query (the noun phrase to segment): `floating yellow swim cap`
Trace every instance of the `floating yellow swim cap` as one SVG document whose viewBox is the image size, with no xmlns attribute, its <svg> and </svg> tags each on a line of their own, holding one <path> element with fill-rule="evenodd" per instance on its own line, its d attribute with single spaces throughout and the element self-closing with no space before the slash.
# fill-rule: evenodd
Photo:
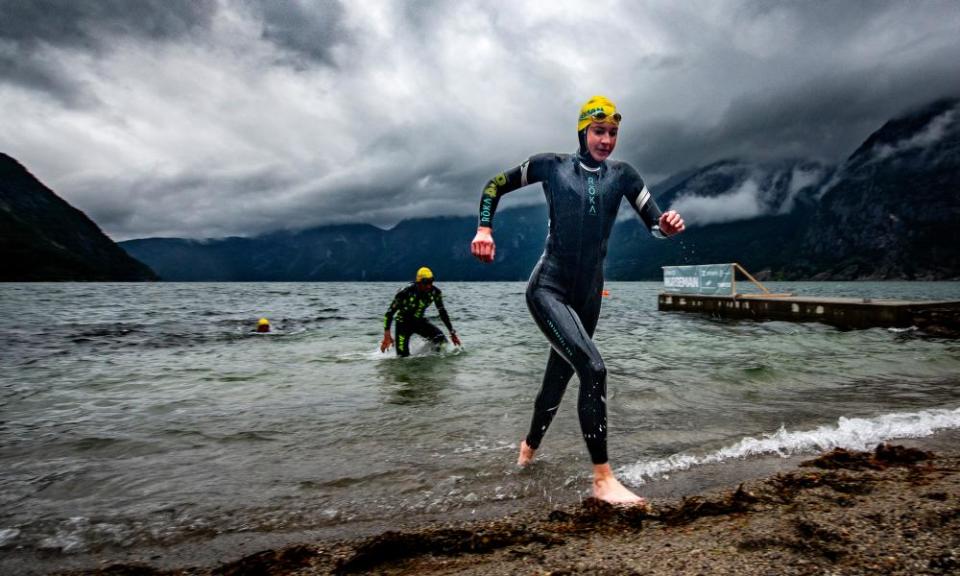
<svg viewBox="0 0 960 576">
<path fill-rule="evenodd" d="M 258 322 L 258 326 L 270 325 L 269 324 L 269 320 L 266 318 L 260 318 Z"/>
<path fill-rule="evenodd" d="M 432 280 L 434 276 L 432 272 L 428 267 L 422 267 L 417 270 L 416 276 L 416 281 L 419 282 L 425 279 L 429 279 Z"/>
<path fill-rule="evenodd" d="M 617 112 L 615 104 L 604 96 L 599 95 L 591 97 L 581 108 L 577 128 L 578 133 L 593 122 L 608 123 L 619 125 L 622 116 Z"/>
</svg>

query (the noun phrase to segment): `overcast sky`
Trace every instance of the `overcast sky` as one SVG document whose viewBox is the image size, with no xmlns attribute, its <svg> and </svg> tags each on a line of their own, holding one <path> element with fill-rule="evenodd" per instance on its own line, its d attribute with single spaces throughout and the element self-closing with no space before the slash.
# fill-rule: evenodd
<svg viewBox="0 0 960 576">
<path fill-rule="evenodd" d="M 346 222 L 367 222 L 386 227 L 408 217 L 474 213 L 485 179 L 537 152 L 573 152 L 577 109 L 592 94 L 605 94 L 616 102 L 624 118 L 615 158 L 632 162 L 651 184 L 681 169 L 724 158 L 765 159 L 799 156 L 837 163 L 892 115 L 940 96 L 960 94 L 960 2 L 801 1 L 460 1 L 50 0 L 0 0 L 0 150 L 13 156 L 70 203 L 84 211 L 116 240 L 154 236 L 219 237 Z M 538 201 L 538 190 L 512 194 L 501 206 Z"/>
</svg>

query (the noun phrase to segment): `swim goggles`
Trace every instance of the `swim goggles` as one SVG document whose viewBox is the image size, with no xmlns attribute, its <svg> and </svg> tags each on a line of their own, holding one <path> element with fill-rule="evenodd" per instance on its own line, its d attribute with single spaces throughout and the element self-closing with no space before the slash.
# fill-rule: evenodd
<svg viewBox="0 0 960 576">
<path fill-rule="evenodd" d="M 620 113 L 616 112 L 611 116 L 607 114 L 601 109 L 597 108 L 598 109 L 589 110 L 580 115 L 579 121 L 583 121 L 589 118 L 602 123 L 607 121 L 608 117 L 612 119 L 612 123 L 619 124 L 622 117 Z"/>
</svg>

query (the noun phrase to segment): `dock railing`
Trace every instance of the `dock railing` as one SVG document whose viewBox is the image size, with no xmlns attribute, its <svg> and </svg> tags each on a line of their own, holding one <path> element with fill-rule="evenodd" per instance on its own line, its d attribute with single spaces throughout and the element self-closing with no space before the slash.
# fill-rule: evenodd
<svg viewBox="0 0 960 576">
<path fill-rule="evenodd" d="M 741 273 L 754 285 L 759 289 L 760 293 L 750 293 L 751 296 L 769 297 L 773 298 L 791 296 L 791 293 L 773 293 L 755 278 L 740 264 L 734 263 L 674 266 L 662 266 L 663 272 L 664 291 L 668 293 L 728 296 L 735 298 L 742 294 L 737 292 L 737 271 Z"/>
</svg>

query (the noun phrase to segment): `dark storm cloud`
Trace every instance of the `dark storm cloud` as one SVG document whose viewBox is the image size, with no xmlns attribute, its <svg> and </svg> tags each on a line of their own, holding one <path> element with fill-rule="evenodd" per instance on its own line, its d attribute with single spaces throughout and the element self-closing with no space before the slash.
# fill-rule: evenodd
<svg viewBox="0 0 960 576">
<path fill-rule="evenodd" d="M 0 38 L 11 40 L 27 45 L 42 43 L 95 49 L 105 40 L 103 34 L 137 36 L 153 39 L 175 38 L 187 33 L 199 26 L 208 26 L 216 7 L 215 0 L 139 0 L 135 2 L 124 0 L 1 0 L 0 5 Z"/>
<path fill-rule="evenodd" d="M 950 2 L 939 2 L 934 0 L 919 4 L 906 2 L 902 0 L 819 0 L 815 2 L 754 0 L 748 0 L 732 11 L 738 20 L 746 20 L 775 17 L 787 22 L 791 29 L 802 31 L 812 44 L 815 39 L 824 39 L 831 43 L 841 43 L 847 38 L 873 26 L 877 18 L 901 10 L 913 11 L 924 8 L 935 13 L 944 9 Z M 894 28 L 897 22 L 891 22 L 890 27 Z"/>
<path fill-rule="evenodd" d="M 865 60 L 843 69 L 798 78 L 793 82 L 755 85 L 752 92 L 735 98 L 714 121 L 705 123 L 679 119 L 666 120 L 646 119 L 636 131 L 625 130 L 622 140 L 624 154 L 661 177 L 692 167 L 724 159 L 771 160 L 786 158 L 807 158 L 829 163 L 839 162 L 854 151 L 865 138 L 893 117 L 942 97 L 960 95 L 960 54 L 957 42 L 943 48 L 929 51 L 922 60 L 903 64 L 890 59 Z M 824 17 L 812 19 L 816 26 L 849 30 L 850 21 L 840 24 L 834 19 Z M 857 13 L 846 7 L 851 16 Z"/>
<path fill-rule="evenodd" d="M 462 205 L 451 199 L 451 190 L 458 190 L 473 196 L 475 184 L 490 177 L 493 172 L 484 169 L 452 167 L 447 158 L 437 157 L 433 162 L 418 167 L 415 175 L 402 175 L 398 178 L 372 181 L 359 178 L 345 178 L 321 194 L 312 193 L 311 187 L 300 182 L 302 175 L 274 166 L 249 174 L 210 179 L 196 173 L 163 180 L 143 179 L 121 183 L 128 196 L 123 203 L 99 194 L 95 184 L 76 186 L 74 199 L 96 218 L 97 224 L 119 239 L 149 236 L 184 236 L 184 230 L 203 230 L 195 237 L 248 236 L 280 230 L 297 230 L 317 225 L 317 215 L 325 215 L 324 224 L 363 222 L 388 227 L 399 220 L 427 216 L 463 215 Z M 222 187 L 230 188 L 229 198 L 219 196 L 209 197 L 209 189 Z M 183 197 L 207 197 L 207 201 L 193 204 L 185 210 Z"/>
<path fill-rule="evenodd" d="M 83 88 L 47 49 L 54 48 L 77 50 L 97 53 L 108 48 L 112 39 L 124 37 L 155 41 L 174 39 L 208 26 L 216 10 L 216 0 L 141 0 L 134 2 L 123 0 L 0 0 L 0 82 L 13 83 L 44 92 L 65 102 L 76 102 Z"/>
<path fill-rule="evenodd" d="M 268 1 L 248 4 L 255 11 L 259 11 L 263 22 L 263 37 L 287 51 L 293 64 L 304 69 L 315 63 L 330 65 L 336 65 L 332 51 L 333 47 L 347 42 L 349 38 L 343 26 L 344 10 L 339 1 L 272 2 Z"/>
<path fill-rule="evenodd" d="M 960 95 L 960 76 L 945 73 L 936 75 L 915 71 L 906 71 L 885 79 L 865 74 L 860 77 L 826 80 L 773 93 L 747 96 L 733 103 L 715 125 L 703 125 L 679 121 L 649 122 L 633 132 L 627 130 L 622 140 L 623 152 L 640 165 L 661 176 L 722 159 L 771 160 L 786 158 L 807 158 L 835 164 L 850 154 L 887 120 L 912 108 L 948 95 Z"/>
<path fill-rule="evenodd" d="M 122 238 L 139 236 L 144 228 L 151 229 L 151 235 L 168 236 L 182 235 L 182 230 L 193 228 L 204 230 L 203 237 L 235 235 L 249 235 L 299 225 L 300 221 L 288 222 L 290 206 L 279 198 L 269 203 L 260 203 L 258 200 L 295 185 L 300 177 L 278 166 L 271 166 L 240 174 L 212 176 L 197 172 L 178 175 L 160 180 L 153 178 L 138 178 L 114 181 L 126 193 L 122 203 L 114 197 L 102 194 L 98 182 L 78 183 L 74 191 L 76 199 L 89 212 L 95 214 L 97 223 L 103 228 Z M 219 196 L 209 196 L 209 189 L 225 187 L 230 190 L 229 200 Z M 184 197 L 203 199 L 185 207 Z"/>
<path fill-rule="evenodd" d="M 766 160 L 796 157 L 839 163 L 885 121 L 909 108 L 960 90 L 960 4 L 953 2 L 774 2 L 747 0 L 692 0 L 680 2 L 490 0 L 345 2 L 244 0 L 174 1 L 0 0 L 0 108 L 7 113 L 0 127 L 0 149 L 15 156 L 118 239 L 156 235 L 203 236 L 244 235 L 332 223 L 365 222 L 387 227 L 406 217 L 473 214 L 485 179 L 537 152 L 574 152 L 576 108 L 590 95 L 602 92 L 616 101 L 625 117 L 615 158 L 633 162 L 651 184 L 677 171 L 723 159 Z M 512 193 L 504 208 L 542 200 L 538 186 Z"/>
<path fill-rule="evenodd" d="M 0 83 L 12 83 L 36 91 L 46 93 L 60 100 L 66 104 L 76 103 L 82 90 L 71 78 L 67 70 L 57 60 L 49 58 L 32 51 L 21 50 L 13 46 L 3 46 L 0 40 Z"/>
</svg>

